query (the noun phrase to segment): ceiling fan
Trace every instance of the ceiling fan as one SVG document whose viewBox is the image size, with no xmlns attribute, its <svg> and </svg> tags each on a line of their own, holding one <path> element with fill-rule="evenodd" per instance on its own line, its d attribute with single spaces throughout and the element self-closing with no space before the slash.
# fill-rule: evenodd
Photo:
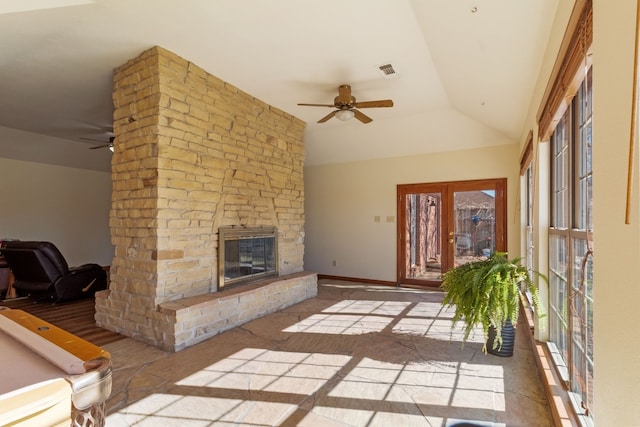
<svg viewBox="0 0 640 427">
<path fill-rule="evenodd" d="M 334 104 L 320 104 L 298 103 L 299 106 L 315 106 L 335 108 L 332 112 L 320 119 L 317 123 L 323 123 L 335 116 L 339 119 L 344 121 L 349 120 L 354 117 L 365 124 L 374 120 L 357 109 L 368 108 L 393 107 L 393 100 L 384 100 L 357 102 L 355 97 L 351 95 L 351 86 L 346 84 L 338 86 L 338 96 L 334 98 Z"/>
<path fill-rule="evenodd" d="M 103 144 L 90 147 L 88 148 L 90 149 L 94 149 L 109 148 L 112 152 L 114 151 L 113 147 L 113 143 L 115 139 L 115 136 L 113 136 L 109 137 L 108 143 L 102 140 L 94 139 L 82 137 L 80 139 L 84 140 L 89 141 L 101 142 Z"/>
</svg>

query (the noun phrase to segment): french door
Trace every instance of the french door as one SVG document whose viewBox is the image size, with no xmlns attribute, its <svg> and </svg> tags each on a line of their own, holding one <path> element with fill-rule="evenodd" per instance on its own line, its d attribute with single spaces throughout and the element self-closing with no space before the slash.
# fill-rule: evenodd
<svg viewBox="0 0 640 427">
<path fill-rule="evenodd" d="M 453 267 L 472 261 L 486 258 L 496 251 L 506 251 L 506 178 L 486 180 L 398 185 L 398 230 L 397 279 L 399 284 L 409 284 L 431 286 L 439 286 L 442 273 Z"/>
</svg>

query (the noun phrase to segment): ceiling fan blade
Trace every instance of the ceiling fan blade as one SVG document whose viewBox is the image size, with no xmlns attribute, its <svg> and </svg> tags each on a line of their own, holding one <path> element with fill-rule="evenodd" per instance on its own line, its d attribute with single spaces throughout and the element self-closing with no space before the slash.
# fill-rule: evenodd
<svg viewBox="0 0 640 427">
<path fill-rule="evenodd" d="M 372 101 L 356 102 L 353 107 L 360 108 L 371 108 L 388 107 L 392 107 L 394 104 L 392 100 L 379 100 L 375 101 Z"/>
<path fill-rule="evenodd" d="M 340 110 L 335 110 L 333 111 L 319 120 L 318 121 L 317 123 L 323 123 L 327 121 L 333 117 L 335 116 L 335 114 Z"/>
<path fill-rule="evenodd" d="M 115 136 L 110 136 L 108 139 L 108 141 L 103 138 L 103 139 L 92 138 L 84 137 L 79 137 L 78 139 L 84 140 L 87 141 L 99 142 L 106 143 L 113 143 L 115 139 Z"/>
<path fill-rule="evenodd" d="M 296 105 L 303 106 L 310 106 L 327 107 L 334 108 L 334 105 L 332 104 L 321 104 L 303 103 L 299 103 Z"/>
<path fill-rule="evenodd" d="M 352 111 L 354 112 L 355 116 L 355 118 L 362 122 L 366 124 L 374 120 L 363 113 L 357 110 L 353 109 Z"/>
<path fill-rule="evenodd" d="M 108 142 L 107 142 L 103 140 L 83 137 L 79 137 L 79 139 L 87 141 L 98 142 L 102 143 L 101 145 L 97 145 L 92 147 L 89 147 L 89 149 L 112 148 L 115 140 L 115 136 L 110 136 Z"/>
</svg>

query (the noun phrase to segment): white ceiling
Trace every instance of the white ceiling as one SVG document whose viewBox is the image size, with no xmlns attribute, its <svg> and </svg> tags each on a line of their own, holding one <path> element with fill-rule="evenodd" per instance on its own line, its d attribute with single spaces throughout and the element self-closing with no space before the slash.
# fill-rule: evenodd
<svg viewBox="0 0 640 427">
<path fill-rule="evenodd" d="M 514 143 L 520 136 L 558 0 L 180 0 L 0 0 L 0 126 L 48 135 L 46 146 L 55 147 L 57 141 L 75 141 L 82 150 L 97 144 L 79 138 L 107 140 L 112 114 L 112 70 L 155 44 L 168 49 L 248 93 L 307 122 L 307 165 L 416 154 L 475 146 Z M 375 121 L 366 125 L 354 120 L 344 123 L 334 118 L 323 124 L 314 123 L 332 110 L 323 107 L 297 107 L 297 103 L 331 103 L 342 83 L 350 84 L 358 101 L 394 99 L 395 107 L 363 110 Z M 385 77 L 377 67 L 391 63 L 398 74 L 391 78 Z"/>
</svg>

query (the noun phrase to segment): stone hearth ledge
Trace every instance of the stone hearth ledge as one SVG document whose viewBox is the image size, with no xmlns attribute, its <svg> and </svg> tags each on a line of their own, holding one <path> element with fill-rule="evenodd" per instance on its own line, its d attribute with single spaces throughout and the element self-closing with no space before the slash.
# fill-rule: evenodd
<svg viewBox="0 0 640 427">
<path fill-rule="evenodd" d="M 203 341 L 224 331 L 313 297 L 317 296 L 317 273 L 303 272 L 267 279 L 244 285 L 238 285 L 230 289 L 212 293 L 163 303 L 158 306 L 159 313 L 167 318 L 174 326 L 174 335 L 163 342 L 162 348 L 169 351 L 178 351 Z"/>
</svg>

